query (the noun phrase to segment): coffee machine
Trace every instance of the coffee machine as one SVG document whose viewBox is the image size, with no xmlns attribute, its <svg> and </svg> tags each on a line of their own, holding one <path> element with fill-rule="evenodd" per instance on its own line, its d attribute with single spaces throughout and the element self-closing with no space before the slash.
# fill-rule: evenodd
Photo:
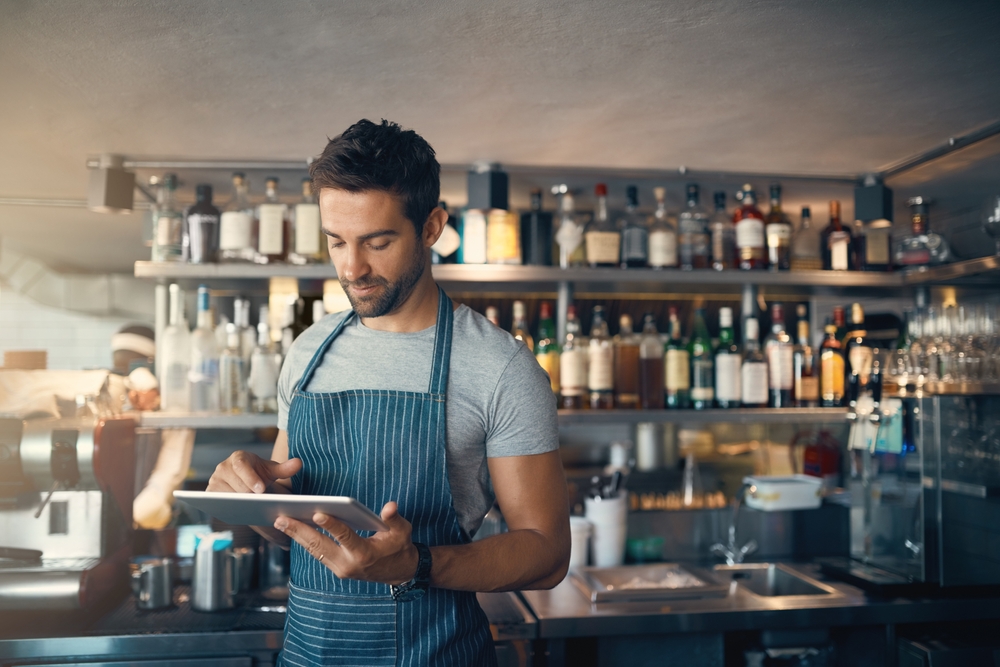
<svg viewBox="0 0 1000 667">
<path fill-rule="evenodd" d="M 127 580 L 127 565 L 131 549 L 132 503 L 134 496 L 134 463 L 135 421 L 129 418 L 20 421 L 16 419 L 0 419 L 0 611 L 23 610 L 69 610 L 89 608 Z"/>
</svg>

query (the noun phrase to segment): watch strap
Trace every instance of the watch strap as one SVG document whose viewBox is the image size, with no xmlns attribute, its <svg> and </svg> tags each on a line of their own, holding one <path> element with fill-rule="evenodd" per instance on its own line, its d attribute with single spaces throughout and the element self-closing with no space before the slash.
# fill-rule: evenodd
<svg viewBox="0 0 1000 667">
<path fill-rule="evenodd" d="M 414 543 L 418 553 L 418 563 L 414 577 L 409 581 L 397 586 L 390 586 L 392 597 L 397 601 L 409 601 L 418 599 L 424 595 L 429 587 L 432 559 L 430 548 L 424 543 Z"/>
</svg>

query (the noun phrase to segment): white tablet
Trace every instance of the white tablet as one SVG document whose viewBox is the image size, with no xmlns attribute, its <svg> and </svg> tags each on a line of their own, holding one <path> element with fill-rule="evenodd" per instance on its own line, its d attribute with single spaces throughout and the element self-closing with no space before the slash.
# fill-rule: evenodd
<svg viewBox="0 0 1000 667">
<path fill-rule="evenodd" d="M 355 530 L 384 531 L 389 530 L 380 517 L 354 498 L 342 496 L 322 496 L 266 493 L 262 494 L 194 491 L 174 491 L 174 497 L 226 523 L 235 525 L 272 526 L 279 516 L 285 516 L 312 524 L 312 516 L 318 512 L 335 517 Z"/>
</svg>

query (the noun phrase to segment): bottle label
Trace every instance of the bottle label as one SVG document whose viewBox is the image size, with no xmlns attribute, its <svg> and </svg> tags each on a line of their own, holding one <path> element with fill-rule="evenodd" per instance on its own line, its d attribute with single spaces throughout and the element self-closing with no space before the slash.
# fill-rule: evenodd
<svg viewBox="0 0 1000 667">
<path fill-rule="evenodd" d="M 861 385 L 866 384 L 873 364 L 873 351 L 871 347 L 859 345 L 851 348 L 848 354 L 848 358 L 850 365 L 850 369 L 852 374 L 856 373 L 860 375 Z"/>
<path fill-rule="evenodd" d="M 790 345 L 779 345 L 768 346 L 767 351 L 770 389 L 793 390 L 794 380 L 793 349 Z"/>
<path fill-rule="evenodd" d="M 580 396 L 585 395 L 588 381 L 588 351 L 579 347 L 563 352 L 560 359 L 559 369 L 561 393 L 566 396 Z"/>
<path fill-rule="evenodd" d="M 690 364 L 688 350 L 668 349 L 665 354 L 665 387 L 668 392 L 687 391 L 690 387 Z"/>
<path fill-rule="evenodd" d="M 790 225 L 779 223 L 774 223 L 766 225 L 766 235 L 768 247 L 775 248 L 787 247 L 790 243 L 791 235 L 791 229 Z"/>
<path fill-rule="evenodd" d="M 486 220 L 481 211 L 472 210 L 466 212 L 463 219 L 462 232 L 462 262 L 466 264 L 486 264 Z"/>
<path fill-rule="evenodd" d="M 845 372 L 843 356 L 837 350 L 826 350 L 821 353 L 821 375 L 820 380 L 822 397 L 824 401 L 838 401 L 844 396 L 844 388 Z"/>
<path fill-rule="evenodd" d="M 183 230 L 182 219 L 180 215 L 161 214 L 157 217 L 155 225 L 155 234 L 156 244 L 161 247 L 172 246 L 180 246 L 182 243 Z"/>
<path fill-rule="evenodd" d="M 284 220 L 286 209 L 284 204 L 260 204 L 259 211 L 258 252 L 262 255 L 282 255 L 284 251 Z"/>
<path fill-rule="evenodd" d="M 849 239 L 845 234 L 830 235 L 831 270 L 849 270 Z"/>
<path fill-rule="evenodd" d="M 244 211 L 228 211 L 222 213 L 220 221 L 220 250 L 241 250 L 252 246 L 252 217 Z"/>
<path fill-rule="evenodd" d="M 548 375 L 550 379 L 551 388 L 554 393 L 559 393 L 560 389 L 560 355 L 558 351 L 552 350 L 540 353 L 536 355 L 536 359 Z"/>
<path fill-rule="evenodd" d="M 693 266 L 699 264 L 699 258 L 708 259 L 710 252 L 710 239 L 709 234 L 689 232 L 685 232 L 680 235 L 680 246 L 681 264 L 685 266 Z"/>
<path fill-rule="evenodd" d="M 600 343 L 594 344 L 592 343 L 589 348 L 588 389 L 592 391 L 612 391 L 614 386 L 613 369 L 613 347 L 609 344 Z"/>
<path fill-rule="evenodd" d="M 676 267 L 678 263 L 676 234 L 667 230 L 658 230 L 652 232 L 649 236 L 649 265 L 655 267 Z"/>
<path fill-rule="evenodd" d="M 867 265 L 888 265 L 890 260 L 889 233 L 885 231 L 870 231 L 865 237 L 865 260 Z"/>
<path fill-rule="evenodd" d="M 801 377 L 796 378 L 795 389 L 795 398 L 799 401 L 818 401 L 819 397 L 819 379 L 813 376 Z"/>
<path fill-rule="evenodd" d="M 715 380 L 716 398 L 720 401 L 739 402 L 741 398 L 741 384 L 740 373 L 742 358 L 736 354 L 718 354 L 715 360 Z"/>
<path fill-rule="evenodd" d="M 569 259 L 581 245 L 583 241 L 583 228 L 571 219 L 564 219 L 555 235 L 555 239 L 560 249 L 560 257 L 565 259 L 560 262 L 565 264 L 564 268 L 569 266 Z"/>
<path fill-rule="evenodd" d="M 585 235 L 586 253 L 587 261 L 592 264 L 618 264 L 620 260 L 620 244 L 621 238 L 619 232 L 588 231 Z"/>
<path fill-rule="evenodd" d="M 692 360 L 692 377 L 691 398 L 694 400 L 705 401 L 712 401 L 714 397 L 714 367 L 712 359 L 710 358 L 696 358 Z"/>
<path fill-rule="evenodd" d="M 738 249 L 758 249 L 763 250 L 765 247 L 765 229 L 762 220 L 755 218 L 746 218 L 736 223 L 735 227 L 736 235 L 736 245 Z"/>
<path fill-rule="evenodd" d="M 648 233 L 645 229 L 638 227 L 631 227 L 624 230 L 622 237 L 622 260 L 627 261 L 631 260 L 636 261 L 646 262 L 648 257 Z"/>
<path fill-rule="evenodd" d="M 298 204 L 295 208 L 295 252 L 300 255 L 312 256 L 320 254 L 321 240 L 321 224 L 319 208 L 316 204 Z"/>
<path fill-rule="evenodd" d="M 749 405 L 763 405 L 768 403 L 768 367 L 766 363 L 748 361 L 742 365 L 742 403 Z"/>
<path fill-rule="evenodd" d="M 902 265 L 917 266 L 928 265 L 930 262 L 930 251 L 925 248 L 911 248 L 902 251 L 897 254 L 897 262 Z"/>
<path fill-rule="evenodd" d="M 487 224 L 486 254 L 487 263 L 520 263 L 519 235 L 519 225 L 516 216 L 505 211 L 495 211 L 490 213 Z"/>
</svg>

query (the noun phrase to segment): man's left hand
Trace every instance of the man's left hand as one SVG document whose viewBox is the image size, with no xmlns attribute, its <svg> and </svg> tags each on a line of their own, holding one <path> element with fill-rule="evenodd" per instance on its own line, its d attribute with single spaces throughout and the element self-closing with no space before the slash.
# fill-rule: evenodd
<svg viewBox="0 0 1000 667">
<path fill-rule="evenodd" d="M 329 515 L 318 513 L 313 516 L 313 521 L 333 537 L 329 537 L 313 527 L 291 518 L 282 516 L 275 521 L 274 527 L 287 535 L 340 578 L 375 582 L 397 585 L 410 581 L 415 574 L 419 558 L 417 550 L 412 541 L 412 526 L 407 520 L 400 516 L 396 502 L 389 502 L 382 508 L 381 517 L 389 528 L 388 532 L 378 532 L 368 538 L 361 537 L 344 523 Z"/>
</svg>

